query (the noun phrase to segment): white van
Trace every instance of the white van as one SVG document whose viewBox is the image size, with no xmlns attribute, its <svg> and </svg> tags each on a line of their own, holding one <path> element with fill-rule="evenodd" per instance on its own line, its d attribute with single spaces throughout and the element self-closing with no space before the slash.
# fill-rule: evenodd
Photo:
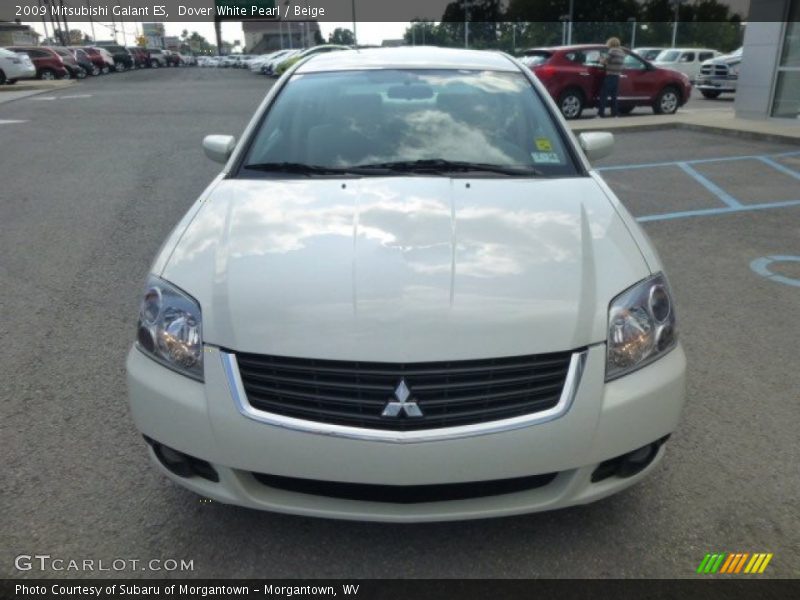
<svg viewBox="0 0 800 600">
<path fill-rule="evenodd" d="M 693 82 L 700 73 L 702 63 L 721 55 L 722 53 L 716 50 L 704 48 L 671 48 L 663 50 L 653 61 L 653 64 L 659 67 L 672 69 L 683 73 L 685 73 Z"/>
</svg>

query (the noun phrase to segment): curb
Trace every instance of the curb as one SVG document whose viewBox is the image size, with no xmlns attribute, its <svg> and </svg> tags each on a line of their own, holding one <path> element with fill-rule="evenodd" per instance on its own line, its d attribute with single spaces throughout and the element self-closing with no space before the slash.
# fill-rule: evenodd
<svg viewBox="0 0 800 600">
<path fill-rule="evenodd" d="M 28 87 L 4 86 L 0 90 L 0 105 L 6 103 L 49 92 L 53 93 L 68 89 L 76 83 L 74 81 L 71 83 L 67 83 L 57 86 L 48 86 L 36 85 Z"/>
<path fill-rule="evenodd" d="M 591 125 L 572 129 L 573 133 L 578 134 L 585 131 L 609 131 L 613 133 L 641 132 L 674 129 L 681 129 L 729 136 L 733 137 L 758 141 L 768 141 L 789 144 L 800 144 L 800 132 L 796 135 L 790 135 L 766 132 L 751 131 L 742 129 L 677 121 L 670 121 L 662 123 L 651 123 L 638 125 L 634 124 L 614 127 L 604 127 L 598 124 L 597 126 Z"/>
<path fill-rule="evenodd" d="M 12 85 L 8 85 L 0 86 L 0 94 L 5 93 L 37 91 L 55 91 L 73 86 L 78 82 L 74 79 L 68 80 L 58 80 L 52 83 L 46 83 L 41 81 L 33 80 L 35 82 Z"/>
</svg>

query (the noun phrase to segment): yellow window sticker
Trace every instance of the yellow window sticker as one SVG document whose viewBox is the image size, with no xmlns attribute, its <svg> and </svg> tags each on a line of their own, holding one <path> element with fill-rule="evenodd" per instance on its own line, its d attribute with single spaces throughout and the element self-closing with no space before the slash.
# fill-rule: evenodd
<svg viewBox="0 0 800 600">
<path fill-rule="evenodd" d="M 544 137 L 540 137 L 535 139 L 536 148 L 541 152 L 552 152 L 552 145 L 549 139 Z"/>
</svg>

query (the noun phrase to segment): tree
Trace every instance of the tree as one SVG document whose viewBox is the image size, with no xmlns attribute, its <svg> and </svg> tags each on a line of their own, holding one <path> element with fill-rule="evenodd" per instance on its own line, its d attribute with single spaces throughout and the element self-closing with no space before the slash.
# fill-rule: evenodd
<svg viewBox="0 0 800 600">
<path fill-rule="evenodd" d="M 82 45 L 94 42 L 88 35 L 84 34 L 81 30 L 75 29 L 70 29 L 68 36 L 69 45 Z"/>
<path fill-rule="evenodd" d="M 328 42 L 331 44 L 348 45 L 353 45 L 355 41 L 353 33 L 350 29 L 340 28 L 337 27 L 329 36 Z"/>
</svg>

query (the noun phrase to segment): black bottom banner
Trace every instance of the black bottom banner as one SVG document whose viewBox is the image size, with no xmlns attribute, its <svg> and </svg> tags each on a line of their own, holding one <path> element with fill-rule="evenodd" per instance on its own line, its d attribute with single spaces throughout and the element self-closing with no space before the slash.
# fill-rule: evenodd
<svg viewBox="0 0 800 600">
<path fill-rule="evenodd" d="M 51 600 L 133 598 L 140 600 L 167 599 L 171 598 L 221 600 L 225 599 L 260 600 L 267 598 L 355 598 L 359 600 L 386 599 L 408 600 L 439 599 L 477 600 L 500 598 L 504 600 L 516 599 L 601 600 L 621 598 L 652 599 L 710 599 L 743 600 L 800 598 L 800 580 L 735 580 L 731 579 L 701 580 L 418 580 L 411 579 L 367 580 L 122 580 L 99 579 L 91 580 L 0 580 L 0 599 L 17 600 L 39 598 Z"/>
</svg>

